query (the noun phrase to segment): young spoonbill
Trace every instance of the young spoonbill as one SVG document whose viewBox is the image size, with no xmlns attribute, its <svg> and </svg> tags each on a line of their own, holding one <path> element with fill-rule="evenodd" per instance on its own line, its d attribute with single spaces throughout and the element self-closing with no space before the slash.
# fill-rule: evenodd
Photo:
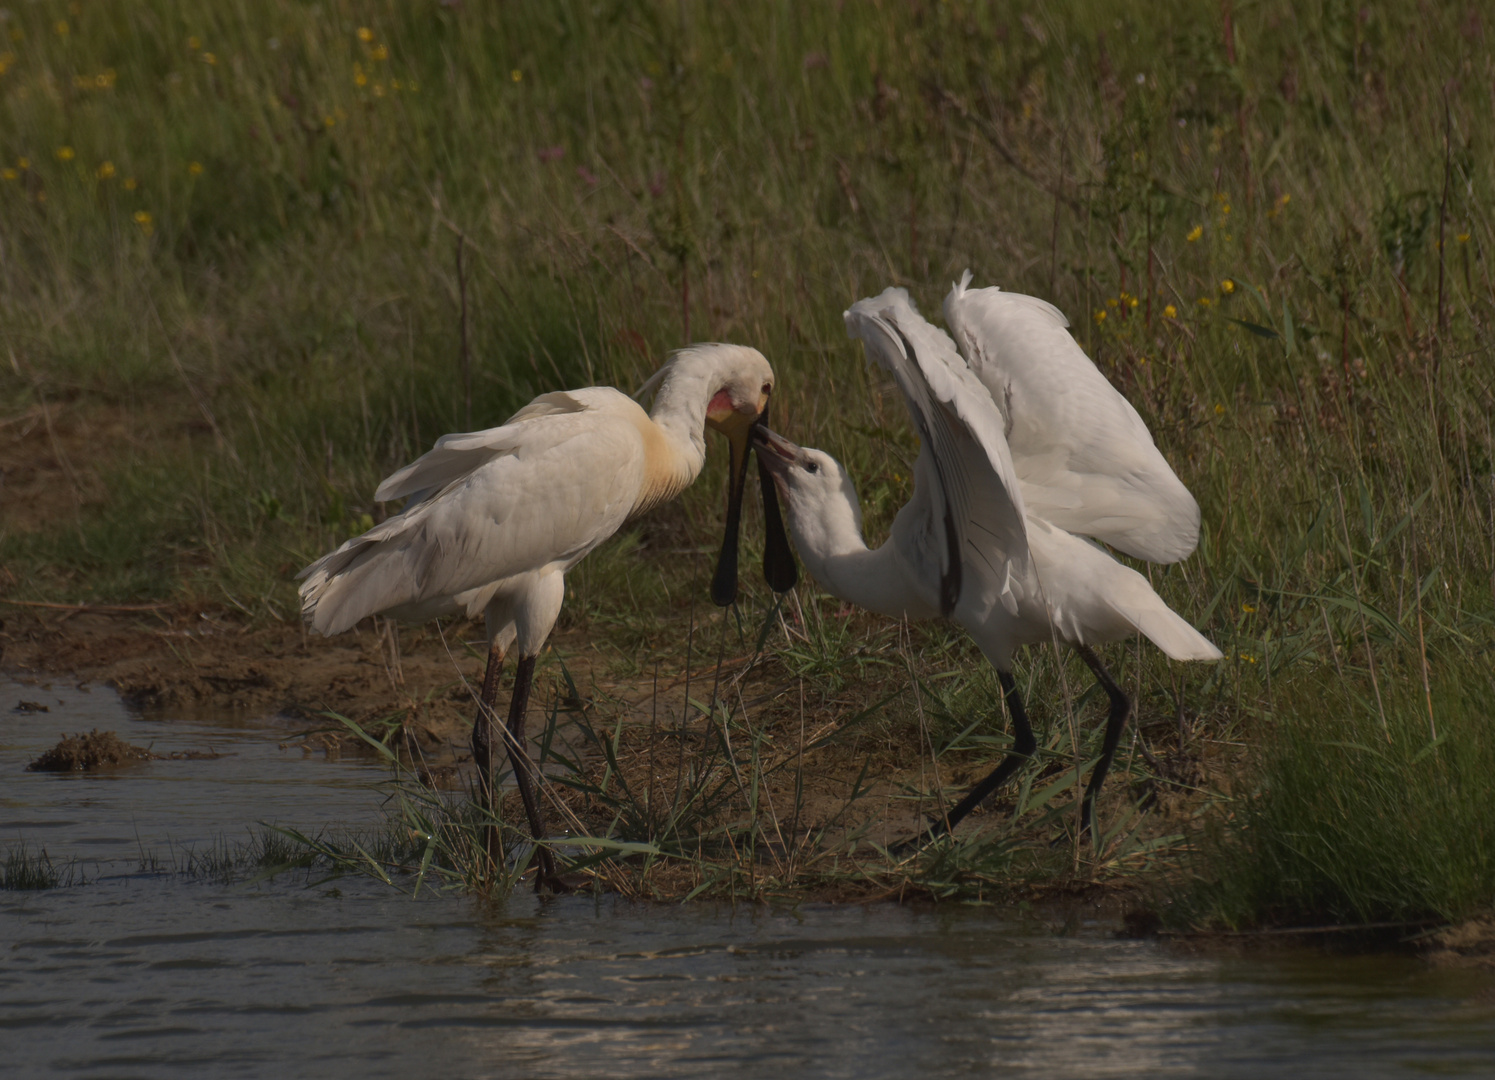
<svg viewBox="0 0 1495 1080">
<path fill-rule="evenodd" d="M 786 501 L 789 526 L 801 559 L 820 584 L 836 596 L 891 617 L 949 617 L 965 628 L 997 671 L 1015 731 L 1012 751 L 924 836 L 927 840 L 948 831 L 1011 777 L 1037 746 L 1012 674 L 1013 650 L 1022 645 L 1061 640 L 1073 645 L 1109 697 L 1110 709 L 1099 759 L 1083 795 L 1082 831 L 1093 830 L 1094 804 L 1117 747 L 1130 703 L 1090 647 L 1140 632 L 1176 660 L 1214 660 L 1222 653 L 1162 601 L 1143 576 L 1117 562 L 1088 536 L 1153 561 L 1176 561 L 1191 553 L 1198 537 L 1199 507 L 1160 455 L 1140 418 L 1072 341 L 1061 313 L 1038 299 L 991 290 L 968 291 L 969 272 L 946 301 L 946 317 L 966 353 L 964 361 L 947 334 L 923 320 L 902 288 L 860 301 L 844 314 L 849 334 L 862 340 L 868 358 L 891 373 L 901 389 L 922 445 L 914 467 L 914 496 L 897 514 L 887 543 L 870 551 L 862 537 L 860 508 L 853 484 L 837 462 L 820 451 L 801 448 L 762 427 L 753 435 L 760 456 Z"/>
<path fill-rule="evenodd" d="M 495 429 L 443 436 L 431 451 L 384 480 L 374 496 L 379 501 L 407 498 L 404 510 L 303 569 L 300 593 L 304 620 L 320 634 L 338 634 L 373 614 L 419 622 L 447 614 L 484 615 L 490 649 L 471 743 L 485 805 L 492 809 L 493 708 L 505 655 L 517 648 L 518 662 L 510 702 L 505 742 L 534 839 L 546 838 L 523 729 L 534 664 L 561 610 L 565 573 L 633 517 L 676 496 L 695 479 L 705 462 L 705 427 L 724 433 L 731 446 L 728 523 L 712 596 L 724 605 L 736 598 L 737 532 L 751 430 L 766 410 L 775 377 L 766 359 L 754 348 L 706 343 L 678 350 L 640 391 L 657 390 L 651 414 L 615 388 L 597 387 L 542 394 Z M 765 547 L 765 575 L 780 592 L 793 584 L 794 566 L 774 505 L 766 507 L 770 528 Z M 544 844 L 537 846 L 540 884 L 558 888 L 553 860 Z M 496 855 L 496 831 L 489 830 L 490 853 Z"/>
</svg>

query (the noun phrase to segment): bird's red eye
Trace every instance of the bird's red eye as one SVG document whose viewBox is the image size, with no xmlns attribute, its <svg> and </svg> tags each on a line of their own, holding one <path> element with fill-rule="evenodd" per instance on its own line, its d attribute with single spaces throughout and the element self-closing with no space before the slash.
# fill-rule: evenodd
<svg viewBox="0 0 1495 1080">
<path fill-rule="evenodd" d="M 766 396 L 772 393 L 772 383 L 764 383 L 761 388 L 761 393 Z"/>
</svg>

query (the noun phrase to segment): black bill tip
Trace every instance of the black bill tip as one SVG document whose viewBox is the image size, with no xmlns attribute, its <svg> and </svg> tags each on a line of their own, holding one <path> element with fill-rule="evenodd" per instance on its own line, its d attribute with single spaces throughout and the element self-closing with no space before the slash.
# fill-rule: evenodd
<svg viewBox="0 0 1495 1080">
<path fill-rule="evenodd" d="M 772 476 L 763 458 L 763 451 L 755 439 L 755 446 L 764 512 L 765 536 L 763 560 L 764 579 L 775 593 L 784 593 L 794 587 L 798 577 L 797 567 L 788 540 L 778 500 L 777 489 Z M 766 430 L 766 410 L 755 426 L 755 433 Z"/>
<path fill-rule="evenodd" d="M 721 607 L 731 606 L 737 598 L 741 506 L 745 487 L 748 456 L 748 442 L 746 434 L 740 442 L 736 439 L 729 439 L 731 450 L 728 509 L 722 546 L 711 585 L 711 596 L 714 604 Z"/>
</svg>

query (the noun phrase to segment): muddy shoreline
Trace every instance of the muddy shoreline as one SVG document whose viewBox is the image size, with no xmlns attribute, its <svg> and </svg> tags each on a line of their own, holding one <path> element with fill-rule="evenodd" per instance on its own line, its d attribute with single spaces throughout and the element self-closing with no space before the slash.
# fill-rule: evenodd
<svg viewBox="0 0 1495 1080">
<path fill-rule="evenodd" d="M 225 614 L 186 607 L 159 606 L 151 610 L 85 606 L 24 607 L 8 603 L 0 609 L 0 670 L 24 680 L 45 678 L 109 684 L 134 708 L 209 709 L 304 724 L 330 709 L 361 722 L 401 713 L 432 748 L 465 739 L 471 719 L 466 681 L 481 677 L 481 663 L 463 643 L 480 637 L 482 630 L 470 624 L 458 625 L 442 639 L 436 632 L 361 628 L 335 639 L 324 639 L 283 624 L 246 625 Z"/>
<path fill-rule="evenodd" d="M 59 679 L 111 685 L 135 708 L 230 712 L 293 731 L 327 727 L 326 711 L 335 711 L 361 723 L 399 716 L 430 776 L 450 787 L 460 787 L 467 770 L 473 687 L 482 679 L 482 626 L 464 622 L 445 629 L 364 625 L 335 639 L 324 639 L 283 624 L 249 625 L 223 613 L 182 606 L 153 606 L 146 610 L 79 605 L 47 607 L 10 604 L 0 610 L 0 672 L 30 684 Z M 1455 926 L 1279 928 L 1253 932 L 1168 932 L 1151 908 L 1150 887 L 1144 878 L 1087 882 L 1069 881 L 1013 890 L 1009 900 L 1114 923 L 1120 936 L 1161 937 L 1176 948 L 1229 952 L 1311 947 L 1336 951 L 1415 951 L 1437 966 L 1464 966 L 1495 970 L 1495 922 L 1477 919 Z M 931 902 L 919 888 L 845 888 L 808 888 L 794 902 L 894 903 Z M 594 688 L 600 677 L 588 663 L 585 634 L 558 634 L 555 643 L 574 679 L 580 671 Z M 356 738 L 326 732 L 317 744 L 328 753 L 359 750 Z M 619 683 L 607 688 L 624 694 L 630 688 Z"/>
</svg>

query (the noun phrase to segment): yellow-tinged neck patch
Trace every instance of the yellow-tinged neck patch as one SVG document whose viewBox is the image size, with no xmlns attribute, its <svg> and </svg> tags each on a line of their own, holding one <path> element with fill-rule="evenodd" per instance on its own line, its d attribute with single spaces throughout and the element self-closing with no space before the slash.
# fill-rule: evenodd
<svg viewBox="0 0 1495 1080">
<path fill-rule="evenodd" d="M 676 497 L 693 481 L 698 470 L 681 454 L 667 435 L 652 419 L 641 415 L 634 420 L 643 440 L 644 456 L 644 477 L 630 517 L 638 515 Z"/>
</svg>

